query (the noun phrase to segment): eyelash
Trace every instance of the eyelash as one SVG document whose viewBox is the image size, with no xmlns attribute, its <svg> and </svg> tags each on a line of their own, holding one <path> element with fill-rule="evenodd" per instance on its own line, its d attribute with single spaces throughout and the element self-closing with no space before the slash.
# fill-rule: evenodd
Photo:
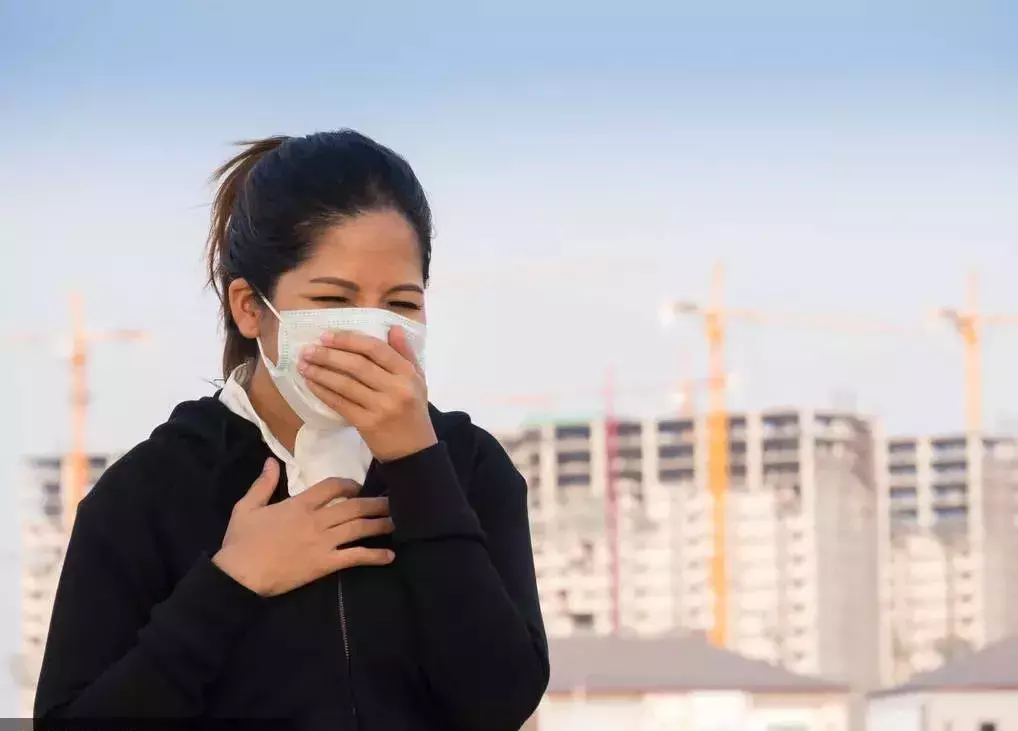
<svg viewBox="0 0 1018 731">
<path fill-rule="evenodd" d="M 349 299 L 344 297 L 334 296 L 327 296 L 323 297 L 315 297 L 311 299 L 316 302 L 332 303 L 345 304 L 349 304 Z M 418 311 L 422 308 L 414 303 L 406 301 L 393 301 L 388 304 L 396 308 Z"/>
</svg>

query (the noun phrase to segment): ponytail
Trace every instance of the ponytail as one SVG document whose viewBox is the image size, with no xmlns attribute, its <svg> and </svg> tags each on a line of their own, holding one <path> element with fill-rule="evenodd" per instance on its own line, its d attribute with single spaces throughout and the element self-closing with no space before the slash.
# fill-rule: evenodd
<svg viewBox="0 0 1018 731">
<path fill-rule="evenodd" d="M 244 149 L 216 170 L 209 181 L 219 184 L 212 204 L 206 254 L 207 262 L 208 283 L 219 299 L 225 339 L 222 364 L 224 378 L 228 378 L 234 369 L 257 354 L 257 347 L 255 343 L 241 334 L 233 317 L 230 307 L 228 289 L 231 282 L 239 276 L 230 265 L 230 230 L 237 204 L 252 170 L 266 154 L 279 148 L 288 138 L 284 136 L 275 136 L 260 140 L 238 142 Z"/>
</svg>

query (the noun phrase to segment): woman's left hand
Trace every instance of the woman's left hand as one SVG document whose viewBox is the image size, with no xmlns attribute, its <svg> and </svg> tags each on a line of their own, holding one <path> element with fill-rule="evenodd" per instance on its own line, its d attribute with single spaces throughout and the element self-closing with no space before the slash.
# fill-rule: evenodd
<svg viewBox="0 0 1018 731">
<path fill-rule="evenodd" d="M 433 445 L 438 441 L 429 415 L 426 382 L 402 328 L 391 327 L 387 342 L 356 332 L 336 332 L 323 336 L 320 344 L 302 351 L 299 369 L 314 394 L 357 428 L 375 457 L 382 461 L 390 461 L 413 454 Z"/>
</svg>

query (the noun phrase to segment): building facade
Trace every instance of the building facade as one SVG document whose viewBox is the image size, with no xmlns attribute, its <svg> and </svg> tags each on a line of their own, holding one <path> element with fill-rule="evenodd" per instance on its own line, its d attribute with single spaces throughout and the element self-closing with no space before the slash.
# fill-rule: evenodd
<svg viewBox="0 0 1018 731">
<path fill-rule="evenodd" d="M 930 437 L 899 437 L 888 439 L 878 455 L 883 478 L 880 491 L 881 615 L 881 661 L 883 685 L 894 685 L 1018 631 L 1018 532 L 1015 527 L 1014 499 L 1018 458 L 1015 440 L 973 436 L 950 435 Z"/>
<path fill-rule="evenodd" d="M 713 624 L 713 592 L 710 573 L 714 525 L 707 481 L 707 428 L 703 418 L 607 422 L 602 419 L 532 426 L 503 437 L 503 443 L 530 484 L 530 507 L 539 585 L 549 634 L 553 636 L 618 633 L 659 634 L 677 630 L 707 631 Z M 851 413 L 792 409 L 730 415 L 730 478 L 726 525 L 729 649 L 797 671 L 843 678 L 865 691 L 878 681 L 876 511 L 873 424 Z M 611 535 L 617 535 L 617 551 L 611 551 Z M 614 510 L 608 493 L 616 494 Z"/>
<path fill-rule="evenodd" d="M 19 717 L 30 718 L 52 610 L 54 597 L 68 538 L 64 521 L 64 487 L 67 479 L 68 461 L 61 456 L 45 456 L 28 460 L 23 466 L 22 519 L 21 636 L 20 651 L 14 659 L 13 670 L 19 689 Z M 90 488 L 115 457 L 111 455 L 90 455 L 88 459 L 89 475 L 86 490 Z"/>
</svg>

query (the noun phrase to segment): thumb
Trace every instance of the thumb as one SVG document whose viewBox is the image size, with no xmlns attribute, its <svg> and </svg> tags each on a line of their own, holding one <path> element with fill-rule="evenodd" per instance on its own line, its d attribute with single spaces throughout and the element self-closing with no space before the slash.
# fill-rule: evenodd
<svg viewBox="0 0 1018 731">
<path fill-rule="evenodd" d="M 252 484 L 242 501 L 249 508 L 263 507 L 268 504 L 278 484 L 280 469 L 278 461 L 270 457 L 265 463 L 263 470 Z"/>
<path fill-rule="evenodd" d="M 419 371 L 420 367 L 415 353 L 410 345 L 406 332 L 402 327 L 395 325 L 390 328 L 388 335 L 389 345 L 398 353 L 407 360 Z"/>
</svg>

